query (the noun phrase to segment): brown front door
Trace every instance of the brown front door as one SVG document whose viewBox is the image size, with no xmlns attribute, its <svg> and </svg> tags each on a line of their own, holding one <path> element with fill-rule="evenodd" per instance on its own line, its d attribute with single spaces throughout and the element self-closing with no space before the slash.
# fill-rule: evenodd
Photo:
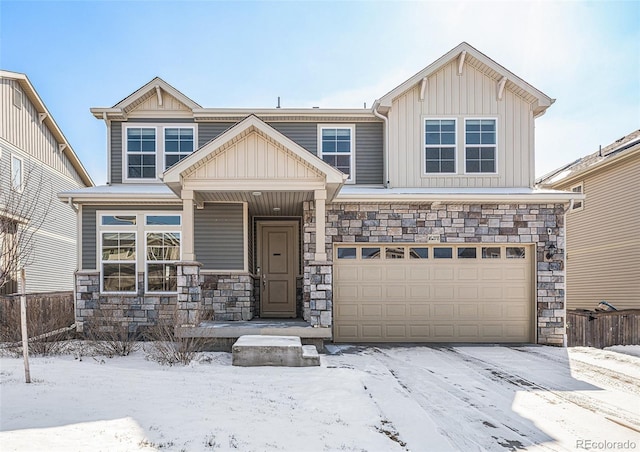
<svg viewBox="0 0 640 452">
<path fill-rule="evenodd" d="M 260 222 L 258 226 L 260 254 L 259 266 L 261 267 L 261 308 L 260 317 L 269 317 L 292 318 L 296 317 L 296 278 L 298 265 L 297 235 L 298 224 L 294 222 Z"/>
</svg>

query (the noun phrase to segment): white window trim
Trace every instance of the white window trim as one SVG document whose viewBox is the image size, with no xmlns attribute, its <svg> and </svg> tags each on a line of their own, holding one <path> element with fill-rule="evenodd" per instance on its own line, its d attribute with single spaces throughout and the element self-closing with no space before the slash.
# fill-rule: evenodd
<svg viewBox="0 0 640 452">
<path fill-rule="evenodd" d="M 356 148 L 355 150 L 356 131 L 355 124 L 335 123 L 336 124 L 328 123 L 317 124 L 317 153 L 319 158 L 323 160 L 322 143 L 322 129 L 350 129 L 351 133 L 350 152 L 349 151 L 350 163 L 350 170 L 349 178 L 344 182 L 347 184 L 356 184 L 356 178 L 355 156 Z M 336 155 L 336 153 L 330 153 L 327 155 Z"/>
<path fill-rule="evenodd" d="M 123 124 L 122 131 L 122 181 L 126 183 L 148 183 L 154 181 L 160 181 L 161 176 L 166 170 L 164 169 L 165 163 L 164 146 L 165 148 L 165 129 L 170 128 L 189 128 L 193 130 L 193 153 L 198 149 L 198 129 L 197 124 L 191 123 L 140 123 L 132 122 Z M 155 178 L 128 178 L 128 167 L 127 130 L 130 128 L 154 128 L 156 132 L 156 149 L 155 153 L 156 173 Z"/>
<path fill-rule="evenodd" d="M 10 182 L 11 191 L 12 190 L 21 194 L 24 190 L 24 172 L 25 170 L 24 159 L 16 155 L 11 154 L 11 159 Z M 14 178 L 14 169 L 15 161 L 20 161 L 20 174 L 19 172 L 20 179 L 16 185 Z"/>
<path fill-rule="evenodd" d="M 576 193 L 584 194 L 584 183 L 582 180 L 581 182 L 570 187 L 570 191 Z M 578 201 L 574 201 L 571 211 L 580 211 L 584 209 L 584 200 L 580 200 Z M 575 191 L 574 188 L 579 188 L 579 191 Z"/>
<path fill-rule="evenodd" d="M 459 174 L 458 167 L 459 155 L 458 157 L 459 150 L 458 141 L 459 143 L 458 129 L 459 117 L 449 117 L 441 116 L 443 117 L 422 116 L 421 121 L 422 148 L 421 155 L 422 177 L 436 178 L 441 177 L 451 177 Z M 453 145 L 454 149 L 454 172 L 426 172 L 426 151 L 427 147 L 426 140 L 426 120 L 454 120 L 454 126 L 455 144 Z M 428 145 L 431 147 L 446 147 L 442 145 Z"/>
<path fill-rule="evenodd" d="M 180 254 L 177 263 L 182 259 L 184 231 L 183 230 L 183 215 L 181 211 L 147 211 L 143 213 L 138 213 L 134 211 L 118 210 L 96 211 L 96 227 L 99 240 L 97 240 L 96 261 L 100 276 L 100 292 L 106 294 L 122 294 L 130 295 L 138 292 L 139 288 L 138 275 L 142 269 L 145 276 L 144 286 L 145 290 L 145 294 L 153 295 L 158 294 L 174 294 L 177 292 L 163 292 L 157 291 L 149 292 L 147 279 L 146 236 L 147 232 L 180 232 Z M 136 258 L 134 262 L 136 270 L 136 292 L 104 292 L 103 281 L 102 238 L 102 232 L 117 232 L 134 233 L 136 241 Z M 102 225 L 102 217 L 105 216 L 136 216 L 136 225 Z M 180 219 L 180 225 L 146 225 L 147 216 L 178 216 Z M 142 237 L 142 243 L 140 243 L 140 237 Z M 157 261 L 160 262 L 170 262 L 168 261 Z"/>
<path fill-rule="evenodd" d="M 499 126 L 497 117 L 464 117 L 464 127 L 462 132 L 464 145 L 463 146 L 462 157 L 464 168 L 464 175 L 476 176 L 489 175 L 498 175 L 498 167 L 499 141 L 498 128 Z M 466 153 L 467 149 L 466 134 L 466 125 L 468 120 L 491 120 L 495 121 L 495 132 L 496 142 L 494 146 L 495 148 L 495 166 L 494 164 L 495 171 L 491 172 L 467 172 L 467 164 Z M 490 145 L 472 144 L 468 147 L 493 147 Z"/>
</svg>

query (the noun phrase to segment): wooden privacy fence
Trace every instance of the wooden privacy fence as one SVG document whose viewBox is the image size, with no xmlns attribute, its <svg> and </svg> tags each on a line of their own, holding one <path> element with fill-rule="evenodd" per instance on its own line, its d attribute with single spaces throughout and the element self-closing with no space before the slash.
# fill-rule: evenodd
<svg viewBox="0 0 640 452">
<path fill-rule="evenodd" d="M 567 311 L 567 346 L 588 346 L 598 348 L 602 348 L 614 345 L 640 345 L 640 309 L 601 312 L 589 311 Z"/>
<path fill-rule="evenodd" d="M 74 296 L 72 291 L 66 292 L 37 293 L 27 295 L 27 314 L 28 332 L 30 337 L 41 335 L 62 328 L 67 327 L 74 323 Z M 0 341 L 5 342 L 19 341 L 21 337 L 20 314 L 20 296 L 0 296 Z"/>
</svg>

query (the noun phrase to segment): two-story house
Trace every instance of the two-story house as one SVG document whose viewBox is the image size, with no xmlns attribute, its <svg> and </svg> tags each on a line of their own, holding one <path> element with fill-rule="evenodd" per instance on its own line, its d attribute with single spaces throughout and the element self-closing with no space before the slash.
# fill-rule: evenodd
<svg viewBox="0 0 640 452">
<path fill-rule="evenodd" d="M 637 183 L 640 178 L 640 130 L 636 130 L 608 145 L 577 160 L 555 170 L 539 179 L 538 184 L 544 188 L 570 191 L 585 194 L 586 200 L 574 202 L 570 205 L 566 221 L 566 270 L 567 310 L 594 310 L 601 301 L 606 301 L 619 310 L 640 308 L 640 199 Z M 606 265 L 593 257 L 607 255 Z"/>
<path fill-rule="evenodd" d="M 562 345 L 564 336 L 564 214 L 570 200 L 580 194 L 534 188 L 534 122 L 554 100 L 464 42 L 376 101 L 372 109 L 252 109 L 204 108 L 158 77 L 112 107 L 90 109 L 107 127 L 109 185 L 60 193 L 61 199 L 71 199 L 81 212 L 81 265 L 76 277 L 77 321 L 87 326 L 110 321 L 135 328 L 177 315 L 176 325 L 194 328 L 205 318 L 220 322 L 272 318 L 299 318 L 314 326 L 315 338 L 346 342 L 533 342 Z"/>
<path fill-rule="evenodd" d="M 77 267 L 76 232 L 77 215 L 71 204 L 61 204 L 56 197 L 57 192 L 93 186 L 92 180 L 26 75 L 8 71 L 0 70 L 0 274 L 8 273 L 7 283 L 0 288 L 0 294 L 9 294 L 17 292 L 18 288 L 16 272 L 24 266 L 26 273 L 26 292 L 33 293 L 60 291 L 72 291 L 75 286 L 74 273 Z"/>
</svg>

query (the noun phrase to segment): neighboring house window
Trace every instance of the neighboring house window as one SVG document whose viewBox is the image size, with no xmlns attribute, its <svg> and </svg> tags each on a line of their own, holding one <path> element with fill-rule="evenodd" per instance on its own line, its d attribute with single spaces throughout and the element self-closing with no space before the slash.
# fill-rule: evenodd
<svg viewBox="0 0 640 452">
<path fill-rule="evenodd" d="M 351 125 L 347 126 L 339 125 L 319 125 L 319 155 L 323 161 L 341 171 L 349 176 L 347 182 L 355 182 L 354 153 L 355 126 Z"/>
<path fill-rule="evenodd" d="M 127 128 L 127 177 L 133 179 L 156 179 L 156 128 Z"/>
<path fill-rule="evenodd" d="M 165 169 L 169 168 L 179 161 L 188 156 L 194 149 L 194 132 L 193 128 L 172 128 L 164 128 L 164 139 L 165 165 Z"/>
<path fill-rule="evenodd" d="M 11 188 L 15 191 L 22 192 L 24 187 L 24 175 L 23 160 L 16 156 L 12 156 L 11 163 Z"/>
<path fill-rule="evenodd" d="M 21 109 L 23 104 L 23 96 L 22 92 L 18 86 L 15 86 L 13 92 L 13 103 L 17 108 Z"/>
<path fill-rule="evenodd" d="M 189 155 L 195 150 L 196 132 L 196 126 L 160 125 L 141 125 L 131 124 L 125 126 L 125 133 L 124 138 L 126 145 L 125 153 L 126 157 L 126 165 L 124 173 L 124 178 L 131 181 L 157 179 L 162 172 Z"/>
<path fill-rule="evenodd" d="M 583 201 L 574 201 L 572 209 L 572 211 L 577 210 L 581 210 L 585 207 Z M 581 182 L 580 184 L 575 186 L 571 187 L 571 192 L 582 194 L 583 192 L 583 183 Z"/>
<path fill-rule="evenodd" d="M 137 281 L 137 268 L 145 268 L 146 292 L 177 292 L 177 270 L 176 263 L 181 259 L 181 216 L 177 214 L 160 213 L 148 214 L 136 214 L 126 213 L 122 214 L 100 213 L 101 285 L 103 292 L 134 293 L 138 292 Z"/>
<path fill-rule="evenodd" d="M 456 163 L 455 159 L 456 149 L 456 119 L 425 119 L 425 173 L 456 173 Z"/>
<path fill-rule="evenodd" d="M 496 119 L 465 119 L 465 173 L 496 173 Z"/>
</svg>

